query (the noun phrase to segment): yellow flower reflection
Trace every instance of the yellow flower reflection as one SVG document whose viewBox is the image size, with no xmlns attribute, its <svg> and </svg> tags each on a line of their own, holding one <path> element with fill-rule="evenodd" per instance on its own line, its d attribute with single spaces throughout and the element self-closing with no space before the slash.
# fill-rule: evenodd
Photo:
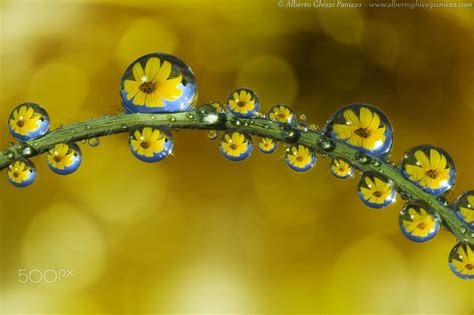
<svg viewBox="0 0 474 315">
<path fill-rule="evenodd" d="M 413 208 L 409 208 L 408 211 L 411 220 L 403 220 L 403 224 L 407 232 L 411 234 L 412 236 L 424 238 L 428 236 L 432 232 L 435 227 L 436 223 L 434 217 L 430 214 L 424 209 L 420 207 L 420 212 L 418 212 Z"/>
<path fill-rule="evenodd" d="M 470 224 L 474 223 L 474 209 L 466 207 L 460 207 L 460 212 L 466 222 Z M 474 207 L 474 196 L 468 196 L 467 198 L 468 202 L 471 207 Z"/>
<path fill-rule="evenodd" d="M 166 139 L 165 135 L 162 134 L 159 129 L 153 129 L 150 127 L 145 127 L 142 131 L 136 130 L 131 141 L 132 149 L 140 155 L 147 157 L 153 157 L 154 154 L 159 153 L 164 150 L 164 143 Z"/>
<path fill-rule="evenodd" d="M 275 142 L 272 138 L 268 138 L 266 137 L 261 139 L 259 143 L 259 148 L 264 151 L 271 151 L 275 146 Z"/>
<path fill-rule="evenodd" d="M 13 131 L 17 134 L 25 136 L 32 132 L 36 131 L 39 127 L 38 123 L 40 116 L 34 113 L 34 108 L 26 106 L 22 106 L 18 110 L 13 111 L 13 118 L 9 120 L 10 126 Z"/>
<path fill-rule="evenodd" d="M 224 136 L 224 140 L 221 144 L 224 153 L 229 156 L 234 157 L 238 157 L 247 152 L 248 148 L 248 141 L 244 135 L 244 134 L 237 132 L 233 132 L 232 135 L 226 134 Z"/>
<path fill-rule="evenodd" d="M 469 245 L 465 245 L 467 246 L 459 246 L 458 249 L 457 253 L 459 256 L 460 260 L 454 259 L 453 258 L 452 263 L 454 267 L 457 272 L 463 275 L 470 276 L 474 276 L 474 255 Z M 465 251 L 463 247 L 465 247 Z"/>
<path fill-rule="evenodd" d="M 352 168 L 350 164 L 345 161 L 341 159 L 334 159 L 331 165 L 331 169 L 335 175 L 336 175 L 340 177 L 344 177 L 349 176 L 352 172 Z"/>
<path fill-rule="evenodd" d="M 49 164 L 54 168 L 62 170 L 70 166 L 74 163 L 74 152 L 71 150 L 69 150 L 69 146 L 66 144 L 56 144 L 53 148 L 49 150 L 47 157 Z"/>
<path fill-rule="evenodd" d="M 353 110 L 349 109 L 343 112 L 343 116 L 346 121 L 346 124 L 336 124 L 332 127 L 337 139 L 344 140 L 349 144 L 369 150 L 374 150 L 384 143 L 386 139 L 385 134 L 386 128 L 385 126 L 381 127 L 381 122 L 378 114 L 363 106 L 360 110 L 360 117 L 357 116 Z"/>
<path fill-rule="evenodd" d="M 291 121 L 293 118 L 293 114 L 289 108 L 286 106 L 281 105 L 277 106 L 274 106 L 269 114 L 269 118 L 273 121 L 286 123 L 287 122 Z"/>
<path fill-rule="evenodd" d="M 138 61 L 133 67 L 133 74 L 134 80 L 125 80 L 124 84 L 124 88 L 127 94 L 127 100 L 131 100 L 133 97 L 132 103 L 137 106 L 156 107 L 164 107 L 164 100 L 172 101 L 178 99 L 181 95 L 183 91 L 176 86 L 182 81 L 182 74 L 174 78 L 169 78 L 172 70 L 172 64 L 166 60 L 161 64 L 160 59 L 156 57 L 151 57 L 147 62 L 144 70 Z"/>
<path fill-rule="evenodd" d="M 365 183 L 367 187 L 361 187 L 360 190 L 364 199 L 370 203 L 375 204 L 380 204 L 380 205 L 385 203 L 388 197 L 392 195 L 392 189 L 393 189 L 392 185 L 382 180 L 377 177 L 374 177 L 373 180 L 367 176 L 365 178 Z"/>
<path fill-rule="evenodd" d="M 237 92 L 233 92 L 233 99 L 230 100 L 229 103 L 231 110 L 237 113 L 246 114 L 250 111 L 253 111 L 255 108 L 255 100 L 252 99 L 252 94 L 249 92 L 241 89 L 240 94 Z"/>
<path fill-rule="evenodd" d="M 311 164 L 312 160 L 312 154 L 310 150 L 306 147 L 302 145 L 297 145 L 299 146 L 293 146 L 290 150 L 290 154 L 287 155 L 288 160 L 290 164 L 298 168 L 304 168 Z"/>
<path fill-rule="evenodd" d="M 405 171 L 409 176 L 410 180 L 418 182 L 420 186 L 436 189 L 440 188 L 450 180 L 450 168 L 447 164 L 446 157 L 435 149 L 431 149 L 429 159 L 423 151 L 417 150 L 414 155 L 418 165 L 405 165 Z"/>
<path fill-rule="evenodd" d="M 25 163 L 21 161 L 15 161 L 14 163 L 9 166 L 8 173 L 9 178 L 14 182 L 20 184 L 27 180 L 29 176 L 29 171 L 30 171 L 29 167 L 27 167 Z"/>
</svg>

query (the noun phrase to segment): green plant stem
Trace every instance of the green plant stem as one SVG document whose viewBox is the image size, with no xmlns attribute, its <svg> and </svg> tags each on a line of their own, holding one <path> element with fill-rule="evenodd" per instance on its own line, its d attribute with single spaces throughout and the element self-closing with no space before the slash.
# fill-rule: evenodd
<svg viewBox="0 0 474 315">
<path fill-rule="evenodd" d="M 292 144 L 298 143 L 306 146 L 325 157 L 346 159 L 356 168 L 362 172 L 373 172 L 393 181 L 398 192 L 403 194 L 404 198 L 413 202 L 421 202 L 440 215 L 446 227 L 460 240 L 474 245 L 474 232 L 470 230 L 466 224 L 459 219 L 451 208 L 437 199 L 437 197 L 425 192 L 403 177 L 401 173 L 397 167 L 383 160 L 367 156 L 356 149 L 342 142 L 336 142 L 324 135 L 320 130 L 302 130 L 270 121 L 262 118 L 249 119 L 237 118 L 229 114 L 219 114 L 219 118 L 214 122 L 204 121 L 202 115 L 195 112 L 186 112 L 184 113 L 135 114 L 122 114 L 114 116 L 107 116 L 62 127 L 52 131 L 41 137 L 31 140 L 12 145 L 0 152 L 0 169 L 7 167 L 14 159 L 29 158 L 43 153 L 56 144 L 61 143 L 73 142 L 125 132 L 137 127 L 145 125 L 166 127 L 174 129 L 234 130 L 240 131 L 259 136 L 270 137 L 281 142 Z"/>
</svg>

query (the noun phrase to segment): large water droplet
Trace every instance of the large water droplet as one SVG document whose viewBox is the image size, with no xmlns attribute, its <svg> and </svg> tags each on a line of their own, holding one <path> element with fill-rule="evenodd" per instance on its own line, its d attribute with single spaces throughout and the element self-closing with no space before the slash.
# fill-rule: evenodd
<svg viewBox="0 0 474 315">
<path fill-rule="evenodd" d="M 20 188 L 26 187 L 32 184 L 36 178 L 37 174 L 36 168 L 34 164 L 30 160 L 26 159 L 20 159 L 16 160 L 9 165 L 7 172 L 7 176 L 11 184 L 17 187 L 22 187 Z"/>
<path fill-rule="evenodd" d="M 171 133 L 167 130 L 163 128 L 143 126 L 131 131 L 129 139 L 129 146 L 131 151 L 139 160 L 150 163 L 160 161 L 167 157 L 172 152 L 173 144 Z"/>
<path fill-rule="evenodd" d="M 233 91 L 229 96 L 227 102 L 228 111 L 235 116 L 245 118 L 251 118 L 256 117 L 260 107 L 259 99 L 255 92 L 252 90 L 244 88 L 240 88 Z"/>
<path fill-rule="evenodd" d="M 134 61 L 126 70 L 121 79 L 121 91 L 122 103 L 126 112 L 134 113 L 137 112 L 145 113 L 162 112 L 178 112 L 190 110 L 195 105 L 197 98 L 197 91 L 195 77 L 190 67 L 181 60 L 172 55 L 161 53 L 153 53 L 141 57 Z"/>
<path fill-rule="evenodd" d="M 458 217 L 468 225 L 470 229 L 474 230 L 474 190 L 466 192 L 459 196 L 455 203 L 454 208 L 456 213 Z"/>
<path fill-rule="evenodd" d="M 384 156 L 389 153 L 392 145 L 393 137 L 393 131 L 390 122 L 384 113 L 377 108 L 371 105 L 361 103 L 359 104 L 352 104 L 339 109 L 328 121 L 325 127 L 325 133 L 335 139 L 346 143 L 368 154 L 375 156 Z"/>
<path fill-rule="evenodd" d="M 259 142 L 258 147 L 261 152 L 265 154 L 269 154 L 273 153 L 276 149 L 277 147 L 277 143 L 274 139 L 266 137 L 262 137 Z"/>
<path fill-rule="evenodd" d="M 349 162 L 343 159 L 339 158 L 334 158 L 331 163 L 330 169 L 332 174 L 337 178 L 341 179 L 345 179 L 351 177 L 354 173 L 354 169 Z"/>
<path fill-rule="evenodd" d="M 43 135 L 49 131 L 50 125 L 50 119 L 45 109 L 37 104 L 28 102 L 18 105 L 11 113 L 8 120 L 8 126 L 11 133 L 15 138 L 24 141 L 33 139 Z"/>
<path fill-rule="evenodd" d="M 358 193 L 361 200 L 368 206 L 374 208 L 383 208 L 394 202 L 396 199 L 396 192 L 394 188 L 394 184 L 392 180 L 386 178 L 374 173 L 369 172 L 363 174 L 358 186 Z"/>
<path fill-rule="evenodd" d="M 224 157 L 232 161 L 240 161 L 246 159 L 252 153 L 253 145 L 251 137 L 245 133 L 237 131 L 226 131 L 220 141 L 220 150 Z"/>
<path fill-rule="evenodd" d="M 400 228 L 403 234 L 409 239 L 416 242 L 424 242 L 433 238 L 439 232 L 441 221 L 439 214 L 426 207 L 419 205 L 409 203 L 404 206 L 400 213 L 399 220 Z"/>
<path fill-rule="evenodd" d="M 422 145 L 414 148 L 407 152 L 401 162 L 400 166 L 403 176 L 427 192 L 437 195 L 439 195 L 447 191 L 453 186 L 455 179 L 455 167 L 452 159 L 445 151 L 440 148 L 430 145 Z"/>
<path fill-rule="evenodd" d="M 449 265 L 454 274 L 459 277 L 463 279 L 474 279 L 474 246 L 467 243 L 457 243 L 453 248 L 450 253 L 449 258 Z"/>
<path fill-rule="evenodd" d="M 218 113 L 216 109 L 213 105 L 209 104 L 204 104 L 198 108 L 196 112 L 199 119 L 204 122 L 212 124 L 217 122 L 219 119 Z"/>
<path fill-rule="evenodd" d="M 81 151 L 79 147 L 76 143 L 61 143 L 53 146 L 48 152 L 46 157 L 49 168 L 55 173 L 61 175 L 66 175 L 70 174 L 74 172 L 78 169 L 81 164 L 82 160 L 82 155 Z"/>
<path fill-rule="evenodd" d="M 294 124 L 296 121 L 295 114 L 293 110 L 289 107 L 287 105 L 281 104 L 280 105 L 276 105 L 271 108 L 268 113 L 268 116 L 270 120 L 275 122 L 282 123 Z"/>
<path fill-rule="evenodd" d="M 289 167 L 294 170 L 300 172 L 304 172 L 309 170 L 315 165 L 316 161 L 316 155 L 307 147 L 300 144 L 291 146 L 287 151 L 286 156 L 286 162 Z"/>
</svg>

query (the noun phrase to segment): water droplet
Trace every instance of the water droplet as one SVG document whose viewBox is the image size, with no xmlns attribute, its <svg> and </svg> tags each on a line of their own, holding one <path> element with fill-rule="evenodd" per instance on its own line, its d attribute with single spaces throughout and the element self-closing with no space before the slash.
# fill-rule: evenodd
<svg viewBox="0 0 474 315">
<path fill-rule="evenodd" d="M 459 242 L 454 246 L 449 255 L 449 264 L 450 268 L 455 275 L 463 279 L 474 279 L 474 274 L 473 270 L 474 262 L 474 245 L 466 243 Z"/>
<path fill-rule="evenodd" d="M 364 164 L 368 164 L 372 161 L 371 160 L 370 156 L 366 155 L 367 154 L 361 153 L 360 152 L 356 154 L 356 159 L 359 163 Z"/>
<path fill-rule="evenodd" d="M 351 104 L 340 109 L 330 118 L 325 127 L 325 133 L 335 139 L 346 143 L 361 150 L 366 153 L 373 156 L 384 156 L 388 154 L 391 148 L 393 139 L 393 132 L 391 124 L 385 114 L 377 108 L 371 105 L 362 104 Z"/>
<path fill-rule="evenodd" d="M 152 115 L 149 117 L 153 120 L 157 119 L 156 118 L 156 115 Z"/>
<path fill-rule="evenodd" d="M 32 148 L 28 146 L 27 146 L 23 148 L 22 153 L 24 156 L 28 156 L 32 154 Z"/>
<path fill-rule="evenodd" d="M 289 167 L 294 170 L 300 172 L 304 172 L 309 170 L 315 165 L 316 161 L 316 155 L 307 147 L 298 143 L 297 145 L 293 145 L 287 150 L 286 155 L 286 162 Z"/>
<path fill-rule="evenodd" d="M 26 159 L 18 159 L 11 163 L 8 168 L 7 172 L 7 176 L 11 184 L 17 187 L 22 187 L 20 188 L 26 187 L 30 185 L 35 181 L 37 174 L 36 168 L 34 164 L 30 160 Z"/>
<path fill-rule="evenodd" d="M 472 190 L 464 193 L 456 199 L 454 205 L 454 209 L 457 215 L 461 220 L 467 224 L 470 229 L 474 230 L 474 190 Z"/>
<path fill-rule="evenodd" d="M 98 137 L 94 137 L 94 138 L 87 139 L 89 140 L 87 141 L 89 146 L 92 147 L 96 147 L 100 145 L 100 139 Z"/>
<path fill-rule="evenodd" d="M 181 60 L 172 55 L 161 53 L 153 53 L 141 57 L 134 61 L 126 70 L 121 79 L 121 94 L 122 102 L 126 112 L 131 113 L 136 113 L 181 112 L 189 110 L 196 103 L 197 97 L 197 91 L 195 77 L 190 67 Z M 157 76 L 158 72 L 162 74 L 167 74 L 165 78 Z M 159 84 L 165 82 L 166 80 L 166 84 Z"/>
<path fill-rule="evenodd" d="M 90 125 L 86 125 L 86 130 L 90 130 L 91 128 L 91 126 Z"/>
<path fill-rule="evenodd" d="M 411 195 L 408 193 L 402 190 L 399 190 L 398 192 L 401 198 L 401 199 L 406 201 L 411 199 Z"/>
<path fill-rule="evenodd" d="M 376 167 L 380 167 L 381 166 L 381 162 L 377 159 L 375 159 L 372 161 L 372 165 Z"/>
<path fill-rule="evenodd" d="M 204 104 L 198 108 L 196 112 L 199 119 L 204 122 L 207 123 L 212 123 L 210 124 L 217 122 L 219 118 L 218 113 L 215 107 L 211 104 Z"/>
<path fill-rule="evenodd" d="M 399 220 L 399 225 L 402 233 L 409 239 L 416 242 L 424 242 L 430 240 L 437 235 L 441 224 L 441 219 L 439 214 L 426 207 L 417 204 L 407 203 L 400 213 Z"/>
<path fill-rule="evenodd" d="M 249 126 L 249 123 L 246 121 L 244 121 L 244 126 L 247 127 Z"/>
<path fill-rule="evenodd" d="M 271 108 L 268 113 L 269 120 L 280 123 L 295 124 L 296 120 L 294 111 L 289 107 L 287 105 L 281 104 L 280 105 L 276 105 Z"/>
<path fill-rule="evenodd" d="M 331 163 L 330 169 L 332 174 L 337 178 L 341 179 L 345 179 L 353 176 L 354 172 L 354 169 L 349 162 L 343 159 L 339 158 L 334 158 Z"/>
<path fill-rule="evenodd" d="M 220 141 L 220 151 L 224 157 L 232 161 L 241 161 L 245 159 L 250 156 L 253 148 L 253 143 L 251 137 L 245 133 L 237 131 L 226 131 L 222 137 Z"/>
<path fill-rule="evenodd" d="M 79 147 L 76 143 L 61 143 L 53 146 L 48 152 L 46 157 L 47 163 L 50 169 L 55 173 L 61 175 L 66 175 L 70 174 L 74 172 L 78 169 L 81 164 L 82 160 L 82 155 L 81 151 Z"/>
<path fill-rule="evenodd" d="M 131 151 L 135 157 L 142 161 L 150 163 L 160 161 L 167 157 L 172 152 L 173 146 L 173 141 L 170 133 L 166 128 L 143 126 L 131 131 L 129 139 L 129 146 Z"/>
<path fill-rule="evenodd" d="M 400 166 L 402 175 L 410 181 L 425 191 L 435 195 L 439 195 L 449 190 L 454 184 L 456 173 L 454 163 L 449 155 L 443 149 L 430 145 L 422 145 L 414 148 L 409 151 L 402 160 Z"/>
<path fill-rule="evenodd" d="M 335 147 L 335 143 L 329 139 L 321 138 L 320 137 L 318 144 L 323 150 L 328 151 L 332 151 Z"/>
<path fill-rule="evenodd" d="M 195 115 L 193 113 L 189 112 L 185 114 L 185 116 L 190 119 L 194 119 L 195 117 Z"/>
<path fill-rule="evenodd" d="M 358 186 L 358 193 L 361 200 L 368 206 L 374 208 L 383 208 L 393 203 L 396 199 L 396 192 L 394 188 L 394 184 L 391 180 L 379 175 L 375 173 L 368 172 L 363 174 Z"/>
<path fill-rule="evenodd" d="M 463 234 L 467 232 L 465 231 L 467 231 L 465 227 L 460 227 L 460 232 Z"/>
<path fill-rule="evenodd" d="M 300 120 L 305 121 L 307 120 L 305 119 L 307 119 L 305 114 L 301 114 L 299 117 Z"/>
<path fill-rule="evenodd" d="M 15 158 L 14 157 L 14 153 L 10 151 L 9 151 L 5 153 L 5 156 L 9 159 Z"/>
<path fill-rule="evenodd" d="M 242 125 L 241 121 L 238 119 L 234 119 L 233 122 L 234 125 L 237 126 L 237 127 Z"/>
<path fill-rule="evenodd" d="M 50 127 L 50 119 L 45 109 L 38 104 L 27 102 L 28 103 L 23 103 L 14 108 L 9 117 L 8 122 L 8 126 L 11 133 L 17 140 L 26 141 L 39 137 L 47 133 Z"/>
<path fill-rule="evenodd" d="M 259 99 L 255 92 L 252 90 L 244 88 L 240 88 L 233 91 L 229 96 L 227 102 L 227 107 L 229 112 L 233 115 L 238 117 L 247 118 L 251 118 L 256 117 L 259 110 L 260 104 Z"/>
<path fill-rule="evenodd" d="M 217 139 L 218 135 L 218 132 L 215 130 L 210 130 L 209 132 L 208 130 L 207 136 L 209 140 L 213 140 Z"/>
<path fill-rule="evenodd" d="M 276 149 L 277 147 L 277 143 L 274 139 L 266 137 L 264 137 L 260 139 L 258 146 L 259 149 L 262 153 L 269 154 L 273 153 Z"/>
<path fill-rule="evenodd" d="M 269 129 L 269 125 L 268 124 L 264 124 L 263 127 L 265 129 Z"/>
</svg>

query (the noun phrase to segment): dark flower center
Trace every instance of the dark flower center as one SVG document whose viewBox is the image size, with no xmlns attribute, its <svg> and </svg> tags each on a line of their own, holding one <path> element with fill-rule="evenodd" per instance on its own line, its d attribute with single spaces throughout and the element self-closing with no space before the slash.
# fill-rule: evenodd
<svg viewBox="0 0 474 315">
<path fill-rule="evenodd" d="M 368 138 L 370 136 L 370 132 L 365 128 L 360 128 L 356 130 L 355 129 L 354 133 L 359 136 L 363 138 Z"/>
<path fill-rule="evenodd" d="M 376 191 L 372 194 L 376 197 L 379 198 L 383 196 L 383 193 L 380 191 Z"/>
<path fill-rule="evenodd" d="M 152 82 L 145 82 L 141 84 L 139 88 L 140 90 L 141 91 L 147 94 L 149 94 L 153 93 L 156 89 L 156 84 Z"/>
<path fill-rule="evenodd" d="M 237 145 L 235 144 L 231 144 L 230 147 L 232 150 L 236 150 L 237 149 Z"/>
<path fill-rule="evenodd" d="M 61 161 L 61 157 L 60 156 L 56 156 L 53 158 L 56 163 L 57 161 L 57 163 Z"/>
<path fill-rule="evenodd" d="M 13 178 L 14 176 L 15 178 L 19 176 L 19 173 L 18 172 L 14 172 L 13 174 Z"/>
<path fill-rule="evenodd" d="M 17 121 L 17 126 L 19 127 L 23 127 L 24 126 L 24 122 L 22 119 Z"/>
<path fill-rule="evenodd" d="M 474 268 L 474 264 L 467 264 L 466 263 L 465 268 L 469 270 L 473 270 Z"/>
<path fill-rule="evenodd" d="M 302 156 L 298 156 L 297 158 L 296 156 L 296 161 L 301 162 L 303 161 L 303 157 Z"/>
<path fill-rule="evenodd" d="M 141 142 L 140 145 L 143 149 L 145 149 L 149 148 L 150 145 L 149 142 L 145 141 L 143 142 Z"/>
<path fill-rule="evenodd" d="M 418 224 L 417 227 L 419 229 L 424 230 L 426 227 L 426 223 L 424 222 L 422 222 Z"/>
<path fill-rule="evenodd" d="M 438 172 L 435 170 L 430 170 L 425 173 L 427 177 L 431 178 L 432 179 L 436 179 L 438 175 Z"/>
<path fill-rule="evenodd" d="M 237 105 L 240 107 L 244 107 L 246 103 L 245 101 L 239 101 L 238 103 L 237 101 Z"/>
</svg>

